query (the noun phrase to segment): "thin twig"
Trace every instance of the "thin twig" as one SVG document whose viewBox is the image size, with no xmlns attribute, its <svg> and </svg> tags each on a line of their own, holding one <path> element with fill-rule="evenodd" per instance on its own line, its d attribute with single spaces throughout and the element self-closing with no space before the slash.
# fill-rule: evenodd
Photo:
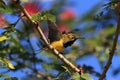
<svg viewBox="0 0 120 80">
<path fill-rule="evenodd" d="M 37 75 L 41 75 L 40 76 L 47 79 L 47 80 L 51 80 L 53 79 L 49 76 L 37 70 L 36 71 Z"/>
<path fill-rule="evenodd" d="M 42 40 L 43 40 L 46 45 L 53 53 L 55 55 L 66 64 L 70 67 L 72 68 L 70 69 L 74 69 L 73 70 L 80 73 L 80 70 L 74 65 L 69 61 L 61 54 L 55 49 L 53 48 L 47 40 L 45 36 L 40 27 L 40 25 L 36 24 L 34 20 L 32 20 L 30 15 L 29 15 L 25 9 L 26 8 L 23 8 L 19 3 L 18 7 L 25 15 L 29 21 L 30 21 L 33 26 L 37 27 L 37 29 L 39 33 L 39 35 L 40 35 Z"/>
<path fill-rule="evenodd" d="M 99 80 L 103 80 L 106 76 L 106 74 L 109 68 L 112 63 L 112 60 L 115 52 L 118 39 L 118 37 L 120 30 L 120 15 L 118 15 L 118 19 L 117 26 L 114 39 L 112 48 L 110 52 L 109 53 L 109 58 L 107 63 L 104 69 L 104 70 L 101 75 L 99 79 Z"/>
</svg>

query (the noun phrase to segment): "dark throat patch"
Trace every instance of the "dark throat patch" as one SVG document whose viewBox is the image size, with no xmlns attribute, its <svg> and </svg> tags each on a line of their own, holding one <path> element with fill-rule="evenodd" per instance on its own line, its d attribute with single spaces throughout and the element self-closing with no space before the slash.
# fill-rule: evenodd
<svg viewBox="0 0 120 80">
<path fill-rule="evenodd" d="M 67 42 L 63 44 L 65 48 L 72 45 L 75 41 L 76 39 L 75 40 Z"/>
</svg>

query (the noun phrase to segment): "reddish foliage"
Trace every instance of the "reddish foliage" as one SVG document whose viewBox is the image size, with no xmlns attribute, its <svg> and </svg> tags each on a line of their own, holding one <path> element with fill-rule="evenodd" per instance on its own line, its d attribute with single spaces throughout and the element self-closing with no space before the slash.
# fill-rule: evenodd
<svg viewBox="0 0 120 80">
<path fill-rule="evenodd" d="M 40 6 L 36 3 L 29 3 L 24 6 L 28 13 L 31 15 L 38 13 L 40 10 Z"/>
<path fill-rule="evenodd" d="M 67 10 L 65 11 L 60 14 L 60 19 L 62 20 L 66 20 L 64 21 L 75 18 L 75 12 L 71 10 Z"/>
<path fill-rule="evenodd" d="M 59 24 L 59 26 L 58 24 L 60 32 L 69 32 L 70 30 L 67 25 L 63 24 Z"/>
<path fill-rule="evenodd" d="M 26 3 L 24 6 L 24 7 L 29 14 L 31 16 L 39 12 L 40 12 L 41 8 L 41 7 L 38 3 L 34 2 L 29 2 L 31 3 Z M 37 35 L 38 35 L 38 33 L 36 29 L 37 28 L 33 28 L 34 33 Z M 26 17 L 22 17 L 22 19 L 27 20 Z M 25 14 L 21 13 L 21 17 L 22 16 Z"/>
<path fill-rule="evenodd" d="M 58 26 L 59 26 L 59 30 L 62 32 L 69 32 L 70 30 L 67 24 L 64 23 L 65 20 L 65 22 L 73 19 L 77 16 L 76 15 L 74 11 L 69 9 L 70 10 L 66 10 L 62 12 L 59 16 L 59 17 L 61 21 Z"/>
<path fill-rule="evenodd" d="M 31 3 L 24 4 L 26 5 L 24 7 L 29 14 L 29 15 L 33 16 L 32 15 L 37 13 L 40 12 L 41 8 L 41 6 L 35 2 L 31 2 Z M 23 14 L 24 13 L 21 13 L 21 17 Z"/>
<path fill-rule="evenodd" d="M 1 15 L 0 16 L 0 28 L 4 28 L 8 27 L 9 24 L 8 23 L 5 18 Z"/>
</svg>

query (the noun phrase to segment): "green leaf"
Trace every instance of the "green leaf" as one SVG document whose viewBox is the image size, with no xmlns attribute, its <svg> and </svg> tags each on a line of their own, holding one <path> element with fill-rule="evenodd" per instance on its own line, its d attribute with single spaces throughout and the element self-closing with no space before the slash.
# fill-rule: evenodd
<svg viewBox="0 0 120 80">
<path fill-rule="evenodd" d="M 37 21 L 41 20 L 41 13 L 37 13 L 33 15 L 32 16 L 32 20 Z"/>
<path fill-rule="evenodd" d="M 91 76 L 87 73 L 85 73 L 81 75 L 78 73 L 76 73 L 73 77 L 74 80 L 93 80 L 93 79 L 89 77 Z"/>
<path fill-rule="evenodd" d="M 70 73 L 69 69 L 65 66 L 62 66 L 66 71 Z"/>
<path fill-rule="evenodd" d="M 81 78 L 83 78 L 85 80 L 93 80 L 93 79 L 89 77 L 91 76 L 87 73 L 83 74 L 82 73 Z"/>
<path fill-rule="evenodd" d="M 8 77 L 10 75 L 8 74 L 0 74 L 0 78 L 3 77 Z"/>
<path fill-rule="evenodd" d="M 52 22 L 56 22 L 56 17 L 53 15 L 49 13 L 46 14 L 47 20 L 50 20 Z"/>
<path fill-rule="evenodd" d="M 58 75 L 58 77 L 53 80 L 67 80 L 71 78 L 71 74 L 70 76 L 69 72 L 65 71 L 66 72 L 62 72 L 62 73 Z"/>
<path fill-rule="evenodd" d="M 0 7 L 0 12 L 3 13 L 15 13 L 17 11 L 14 9 L 10 7 L 12 6 L 7 6 L 9 5 L 5 6 L 3 7 L 5 8 Z"/>
<path fill-rule="evenodd" d="M 82 80 L 80 78 L 80 74 L 79 73 L 75 73 L 73 76 L 73 80 Z"/>
<path fill-rule="evenodd" d="M 7 67 L 11 69 L 15 69 L 13 65 L 8 59 L 4 58 L 1 58 L 0 56 L 0 62 L 1 62 L 7 65 Z"/>
<path fill-rule="evenodd" d="M 2 34 L 0 37 L 0 42 L 2 42 L 9 39 L 11 34 L 15 32 L 17 32 L 17 30 L 13 27 L 11 27 L 11 31 L 7 31 L 3 33 Z"/>
<path fill-rule="evenodd" d="M 18 78 L 16 77 L 12 77 L 4 79 L 5 80 L 18 80 Z"/>
<path fill-rule="evenodd" d="M 113 27 L 109 27 L 103 30 L 105 35 L 108 36 L 110 36 L 114 34 L 116 29 L 114 26 Z"/>
<path fill-rule="evenodd" d="M 43 21 L 50 20 L 52 22 L 56 22 L 56 17 L 48 12 L 41 12 L 43 13 L 38 13 L 33 15 L 32 18 L 32 20 L 39 21 Z"/>
</svg>

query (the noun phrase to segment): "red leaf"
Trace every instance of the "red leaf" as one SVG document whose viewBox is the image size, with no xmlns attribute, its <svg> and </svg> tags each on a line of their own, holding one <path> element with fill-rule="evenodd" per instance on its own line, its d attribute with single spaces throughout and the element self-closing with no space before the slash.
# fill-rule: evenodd
<svg viewBox="0 0 120 80">
<path fill-rule="evenodd" d="M 58 24 L 60 32 L 69 32 L 70 30 L 67 25 L 63 24 L 59 24 L 59 26 Z"/>
<path fill-rule="evenodd" d="M 41 7 L 38 3 L 34 2 L 30 2 L 32 3 L 26 3 L 24 7 L 29 14 L 29 15 L 33 16 L 32 15 L 37 13 L 40 12 L 41 8 Z M 21 13 L 21 17 L 23 14 L 24 13 Z"/>
<path fill-rule="evenodd" d="M 67 20 L 75 18 L 75 12 L 71 10 L 67 10 L 63 12 L 60 14 L 60 19 L 63 20 Z"/>
<path fill-rule="evenodd" d="M 0 17 L 0 28 L 5 28 L 9 26 L 9 24 L 6 20 L 1 14 Z"/>
</svg>

